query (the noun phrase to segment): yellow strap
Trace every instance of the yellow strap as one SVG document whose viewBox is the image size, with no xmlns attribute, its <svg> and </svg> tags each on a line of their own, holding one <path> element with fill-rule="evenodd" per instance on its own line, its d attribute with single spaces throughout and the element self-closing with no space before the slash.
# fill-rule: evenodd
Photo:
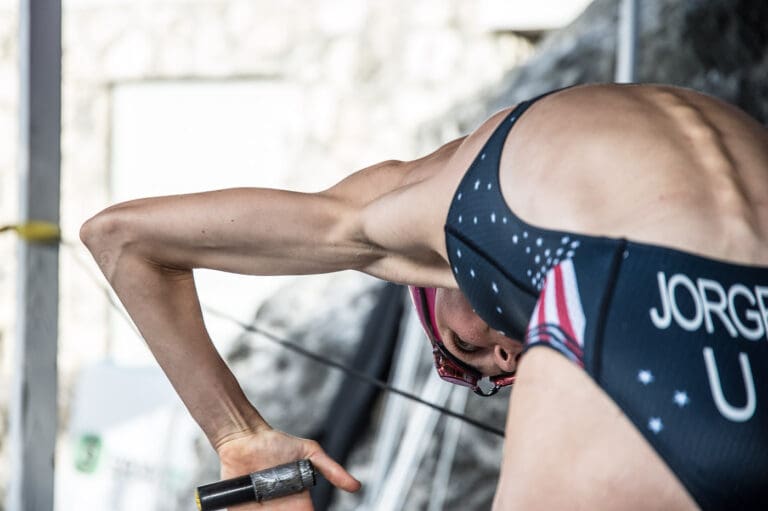
<svg viewBox="0 0 768 511">
<path fill-rule="evenodd" d="M 51 222 L 36 220 L 31 220 L 22 224 L 10 225 L 0 227 L 0 232 L 11 231 L 15 231 L 20 238 L 28 242 L 41 243 L 58 243 L 61 239 L 61 231 L 59 226 Z"/>
</svg>

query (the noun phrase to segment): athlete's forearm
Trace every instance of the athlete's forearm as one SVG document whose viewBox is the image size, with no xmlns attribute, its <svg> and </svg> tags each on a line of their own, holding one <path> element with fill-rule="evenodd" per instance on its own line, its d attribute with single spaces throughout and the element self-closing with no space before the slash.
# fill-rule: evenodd
<svg viewBox="0 0 768 511">
<path fill-rule="evenodd" d="M 191 414 L 215 448 L 229 438 L 264 427 L 266 423 L 248 401 L 233 375 L 214 347 L 204 326 L 192 274 L 190 270 L 170 270 L 160 267 L 132 254 L 122 256 L 114 271 L 111 284 L 141 332 L 154 356 Z"/>
</svg>

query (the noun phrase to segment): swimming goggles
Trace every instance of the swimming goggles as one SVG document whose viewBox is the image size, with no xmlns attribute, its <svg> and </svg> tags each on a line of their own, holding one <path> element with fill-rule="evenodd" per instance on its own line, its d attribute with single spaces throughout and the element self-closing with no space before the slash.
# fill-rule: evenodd
<svg viewBox="0 0 768 511">
<path fill-rule="evenodd" d="M 410 292 L 422 325 L 431 343 L 435 366 L 439 376 L 444 380 L 454 384 L 471 388 L 473 392 L 481 396 L 492 396 L 501 388 L 512 384 L 515 380 L 515 373 L 503 373 L 495 376 L 485 377 L 476 369 L 470 366 L 456 357 L 447 349 L 442 340 L 435 324 L 434 306 L 436 290 L 432 288 L 426 288 L 410 286 Z"/>
</svg>

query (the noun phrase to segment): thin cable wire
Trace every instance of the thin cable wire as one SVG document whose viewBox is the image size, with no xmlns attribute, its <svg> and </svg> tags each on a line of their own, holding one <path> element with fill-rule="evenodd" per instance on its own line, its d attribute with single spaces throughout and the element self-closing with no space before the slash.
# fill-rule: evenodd
<svg viewBox="0 0 768 511">
<path fill-rule="evenodd" d="M 356 369 L 309 350 L 290 340 L 284 339 L 253 324 L 247 324 L 236 318 L 207 305 L 201 304 L 202 308 L 209 313 L 236 324 L 244 331 L 261 335 L 266 339 L 305 357 L 341 371 L 378 388 L 401 396 L 436 410 L 443 414 L 460 420 L 487 432 L 504 437 L 504 431 L 457 412 L 425 400 L 414 394 L 394 387 L 383 381 L 368 375 Z M 110 291 L 80 258 L 74 245 L 70 242 L 61 240 L 61 245 L 70 250 L 77 263 L 82 266 L 86 273 L 100 289 L 102 289 L 110 305 L 118 311 L 138 336 L 143 338 L 133 322 L 122 307 L 115 302 Z"/>
<path fill-rule="evenodd" d="M 285 348 L 328 366 L 338 369 L 360 380 L 392 393 L 397 394 L 441 412 L 446 415 L 456 418 L 483 430 L 504 437 L 504 432 L 470 417 L 456 412 L 448 408 L 440 406 L 425 400 L 414 394 L 394 387 L 389 384 L 346 365 L 309 350 L 289 340 L 284 339 L 255 325 L 246 323 L 204 304 L 203 309 L 212 314 L 236 324 L 244 331 L 258 334 L 273 342 L 277 343 Z"/>
<path fill-rule="evenodd" d="M 62 240 L 60 244 L 69 250 L 71 255 L 74 260 L 96 285 L 102 291 L 108 302 L 123 318 L 131 329 L 138 337 L 143 338 L 143 337 L 135 324 L 128 314 L 124 307 L 115 299 L 110 289 L 103 285 L 102 282 L 87 263 L 82 258 L 78 252 L 76 246 L 70 242 Z"/>
</svg>

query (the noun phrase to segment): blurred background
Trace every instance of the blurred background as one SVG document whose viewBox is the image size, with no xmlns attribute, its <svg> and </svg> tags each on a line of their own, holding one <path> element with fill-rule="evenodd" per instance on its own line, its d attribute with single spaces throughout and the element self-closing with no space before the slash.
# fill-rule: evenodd
<svg viewBox="0 0 768 511">
<path fill-rule="evenodd" d="M 615 80 L 621 0 L 283 0 L 62 0 L 62 34 L 60 223 L 63 237 L 58 264 L 58 415 L 50 419 L 56 430 L 54 503 L 57 510 L 193 510 L 193 487 L 218 478 L 216 456 L 171 389 L 143 343 L 106 290 L 103 279 L 78 240 L 79 226 L 109 204 L 133 198 L 241 186 L 277 187 L 303 191 L 319 191 L 358 169 L 386 159 L 414 159 L 471 130 L 496 110 L 559 86 Z M 337 495 L 320 486 L 313 495 L 318 510 L 475 510 L 490 508 L 501 455 L 500 437 L 377 390 L 293 352 L 211 311 L 205 323 L 253 402 L 276 428 L 318 439 L 365 484 L 357 495 Z M 196 274 L 202 302 L 240 322 L 253 325 L 501 429 L 510 390 L 486 400 L 440 382 L 432 375 L 429 350 L 402 289 L 353 272 L 313 277 L 255 278 L 201 271 Z M 735 103 L 764 123 L 768 120 L 768 4 L 760 0 L 637 0 L 635 81 L 669 83 L 696 88 Z M 20 207 L 19 46 L 20 1 L 0 0 L 0 226 L 18 221 Z M 6 492 L 22 476 L 10 457 L 9 412 L 19 352 L 19 239 L 4 233 L 0 240 L 0 509 L 5 509 Z"/>
</svg>

